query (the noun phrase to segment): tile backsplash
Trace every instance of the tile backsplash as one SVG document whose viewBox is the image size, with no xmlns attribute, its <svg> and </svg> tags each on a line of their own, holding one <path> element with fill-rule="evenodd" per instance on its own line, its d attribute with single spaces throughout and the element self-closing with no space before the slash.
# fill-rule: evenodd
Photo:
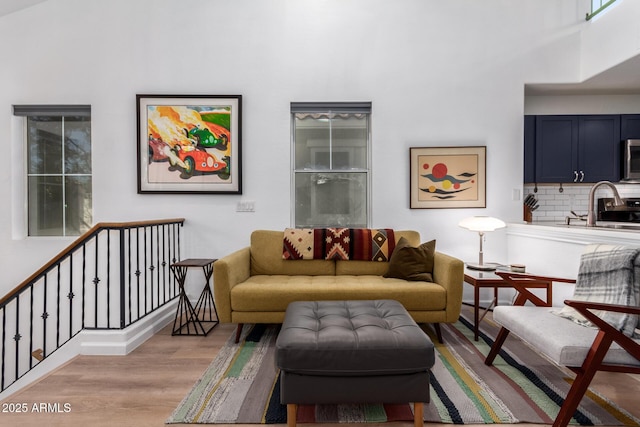
<svg viewBox="0 0 640 427">
<path fill-rule="evenodd" d="M 577 215 L 587 214 L 588 206 L 588 197 L 592 184 L 563 184 L 562 187 L 558 184 L 537 184 L 537 192 L 534 191 L 536 186 L 532 184 L 525 184 L 523 189 L 525 198 L 528 194 L 533 194 L 538 201 L 539 208 L 533 211 L 533 222 L 545 221 L 564 222 L 567 216 L 572 216 L 571 211 L 573 210 Z M 621 197 L 636 197 L 640 198 L 640 184 L 622 184 L 614 183 Z M 598 198 L 608 197 L 612 197 L 612 193 L 610 189 L 604 186 L 596 190 L 596 204 Z"/>
</svg>

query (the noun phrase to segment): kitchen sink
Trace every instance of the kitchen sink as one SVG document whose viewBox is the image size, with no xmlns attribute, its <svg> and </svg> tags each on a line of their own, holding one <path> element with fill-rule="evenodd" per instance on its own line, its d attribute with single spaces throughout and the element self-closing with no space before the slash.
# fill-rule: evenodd
<svg viewBox="0 0 640 427">
<path fill-rule="evenodd" d="M 630 223 L 622 224 L 618 223 L 610 224 L 605 224 L 599 223 L 598 225 L 597 223 L 595 228 L 623 229 L 624 230 L 635 230 L 640 231 L 640 224 L 636 223 Z"/>
</svg>

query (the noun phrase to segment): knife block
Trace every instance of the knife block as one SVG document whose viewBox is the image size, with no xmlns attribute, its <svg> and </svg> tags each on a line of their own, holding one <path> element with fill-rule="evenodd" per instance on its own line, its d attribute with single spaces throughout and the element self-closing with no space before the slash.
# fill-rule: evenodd
<svg viewBox="0 0 640 427">
<path fill-rule="evenodd" d="M 531 223 L 533 218 L 531 209 L 529 206 L 525 205 L 523 205 L 523 220 L 528 223 Z"/>
</svg>

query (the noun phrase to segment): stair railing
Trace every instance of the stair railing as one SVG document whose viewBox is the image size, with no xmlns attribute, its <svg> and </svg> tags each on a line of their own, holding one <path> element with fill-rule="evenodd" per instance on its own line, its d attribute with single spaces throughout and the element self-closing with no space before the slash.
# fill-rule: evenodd
<svg viewBox="0 0 640 427">
<path fill-rule="evenodd" d="M 140 320 L 169 302 L 180 293 L 169 266 L 180 259 L 180 231 L 185 219 L 174 219 L 119 223 L 98 223 L 40 269 L 0 300 L 0 354 L 2 365 L 0 371 L 0 393 L 85 329 L 99 330 L 122 329 Z"/>
</svg>

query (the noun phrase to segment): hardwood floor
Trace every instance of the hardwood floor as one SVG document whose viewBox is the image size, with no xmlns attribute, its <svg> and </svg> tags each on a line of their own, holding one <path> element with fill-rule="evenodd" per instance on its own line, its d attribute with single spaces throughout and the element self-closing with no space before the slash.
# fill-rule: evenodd
<svg viewBox="0 0 640 427">
<path fill-rule="evenodd" d="M 164 329 L 127 356 L 80 356 L 56 370 L 38 382 L 14 394 L 0 404 L 0 411 L 14 408 L 18 405 L 26 404 L 27 413 L 0 412 L 0 426 L 130 426 L 134 427 L 163 426 L 166 420 L 213 359 L 222 345 L 235 330 L 235 324 L 220 324 L 206 337 L 171 336 L 170 326 Z M 622 407 L 640 418 L 638 399 L 640 392 L 640 378 L 625 374 L 598 373 L 592 387 L 616 402 Z M 394 423 L 409 427 L 414 423 Z"/>
</svg>

